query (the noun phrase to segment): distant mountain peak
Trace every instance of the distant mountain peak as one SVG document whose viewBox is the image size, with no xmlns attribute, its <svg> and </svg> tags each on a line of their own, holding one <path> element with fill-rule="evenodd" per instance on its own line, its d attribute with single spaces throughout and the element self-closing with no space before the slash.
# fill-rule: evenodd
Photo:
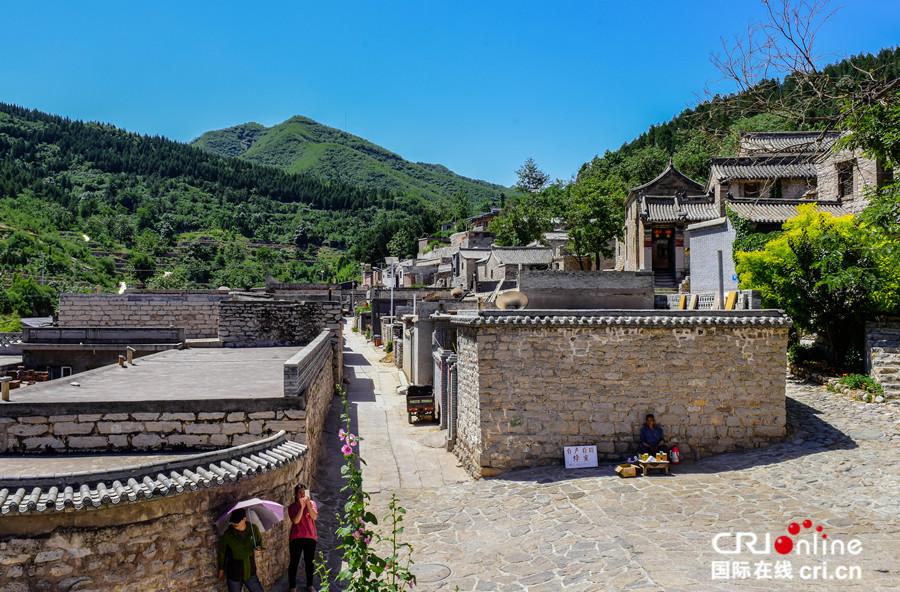
<svg viewBox="0 0 900 592">
<path fill-rule="evenodd" d="M 223 156 L 239 157 L 249 161 L 278 167 L 290 173 L 304 173 L 329 181 L 338 181 L 361 187 L 366 187 L 422 196 L 431 200 L 445 199 L 460 191 L 467 191 L 473 201 L 496 200 L 507 188 L 484 181 L 470 179 L 455 173 L 444 165 L 410 162 L 393 152 L 348 132 L 322 124 L 302 115 L 295 115 L 281 123 L 268 127 L 252 122 L 205 133 L 190 144 Z"/>
</svg>

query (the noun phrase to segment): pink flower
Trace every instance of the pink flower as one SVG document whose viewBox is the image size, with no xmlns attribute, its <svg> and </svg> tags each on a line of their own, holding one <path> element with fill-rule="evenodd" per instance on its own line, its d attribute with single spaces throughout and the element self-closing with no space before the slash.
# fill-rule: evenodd
<svg viewBox="0 0 900 592">
<path fill-rule="evenodd" d="M 342 453 L 346 456 L 352 454 L 353 450 L 350 446 L 345 444 L 342 448 Z"/>
<path fill-rule="evenodd" d="M 346 440 L 348 441 L 346 442 L 352 446 L 354 446 L 357 444 L 356 437 L 356 436 L 351 433 L 348 433 Z"/>
<path fill-rule="evenodd" d="M 341 428 L 339 431 L 339 438 L 343 440 L 345 437 L 347 433 Z"/>
<path fill-rule="evenodd" d="M 364 542 L 367 546 L 369 544 L 371 537 L 367 535 L 364 540 Z"/>
</svg>

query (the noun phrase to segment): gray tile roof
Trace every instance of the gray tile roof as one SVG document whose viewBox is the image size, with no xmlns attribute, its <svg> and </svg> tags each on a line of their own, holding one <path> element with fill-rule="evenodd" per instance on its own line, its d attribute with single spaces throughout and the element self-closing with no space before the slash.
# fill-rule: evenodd
<svg viewBox="0 0 900 592">
<path fill-rule="evenodd" d="M 813 157 L 802 155 L 792 156 L 767 156 L 717 157 L 711 158 L 710 182 L 716 181 L 720 182 L 737 179 L 756 180 L 799 178 L 816 178 L 816 168 Z"/>
<path fill-rule="evenodd" d="M 820 132 L 752 132 L 743 134 L 741 138 L 739 151 L 741 155 L 758 154 L 820 154 L 830 149 L 839 136 L 838 132 L 829 132 L 824 135 Z"/>
<path fill-rule="evenodd" d="M 840 203 L 806 200 L 779 200 L 775 199 L 741 200 L 728 199 L 726 204 L 740 217 L 756 223 L 782 223 L 798 215 L 797 205 L 815 203 L 820 211 L 829 213 L 835 216 L 843 216 L 850 213 Z"/>
<path fill-rule="evenodd" d="M 497 258 L 501 265 L 549 265 L 552 261 L 552 249 L 549 247 L 498 247 L 496 246 L 492 248 L 492 255 Z"/>
<path fill-rule="evenodd" d="M 712 199 L 706 197 L 690 199 L 692 198 L 656 197 L 642 197 L 641 210 L 641 215 L 644 220 L 650 222 L 668 223 L 681 222 L 694 222 L 703 221 L 719 217 L 719 212 Z"/>
<path fill-rule="evenodd" d="M 456 315 L 451 322 L 458 325 L 475 326 L 600 327 L 618 326 L 637 327 L 661 327 L 754 326 L 791 327 L 792 321 L 788 316 L 777 310 L 737 311 L 687 311 L 625 310 L 579 311 L 579 314 L 568 314 L 568 311 L 531 311 L 526 309 L 518 314 L 510 311 L 489 311 Z"/>
<path fill-rule="evenodd" d="M 475 249 L 468 249 L 464 248 L 459 250 L 460 257 L 467 259 L 474 259 L 478 260 L 485 259 L 490 255 L 491 249 L 487 248 Z"/>
<path fill-rule="evenodd" d="M 254 442 L 222 450 L 181 457 L 173 461 L 161 461 L 108 470 L 12 477 L 0 476 L 0 516 L 57 511 L 94 509 L 106 505 L 117 505 L 148 499 L 176 495 L 243 479 L 268 472 L 300 459 L 308 451 L 306 446 L 288 440 L 283 430 L 273 436 Z"/>
</svg>

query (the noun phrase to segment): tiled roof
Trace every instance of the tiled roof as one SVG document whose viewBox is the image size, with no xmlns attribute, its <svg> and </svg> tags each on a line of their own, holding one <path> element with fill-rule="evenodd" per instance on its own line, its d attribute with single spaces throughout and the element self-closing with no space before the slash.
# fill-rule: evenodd
<svg viewBox="0 0 900 592">
<path fill-rule="evenodd" d="M 148 499 L 170 496 L 239 480 L 271 471 L 297 460 L 307 453 L 307 447 L 289 440 L 283 430 L 263 440 L 221 450 L 182 457 L 174 461 L 161 461 L 103 471 L 90 471 L 21 477 L 0 476 L 0 515 L 25 514 L 40 512 L 95 509 L 105 505 L 118 505 Z"/>
<path fill-rule="evenodd" d="M 757 180 L 797 178 L 815 178 L 817 174 L 815 164 L 812 157 L 803 155 L 793 156 L 754 156 L 732 157 L 725 158 L 715 157 L 711 159 L 710 182 L 720 182 L 735 179 Z"/>
<path fill-rule="evenodd" d="M 491 249 L 487 248 L 481 249 L 460 249 L 459 253 L 462 258 L 467 259 L 474 259 L 479 260 L 487 258 L 491 254 Z"/>
<path fill-rule="evenodd" d="M 630 189 L 630 193 L 638 193 L 642 190 L 650 187 L 662 180 L 667 176 L 671 175 L 679 178 L 689 186 L 694 188 L 698 191 L 702 191 L 703 187 L 701 184 L 691 179 L 674 167 L 674 163 L 670 160 L 669 164 L 664 171 L 651 181 Z"/>
<path fill-rule="evenodd" d="M 635 310 L 578 311 L 583 314 L 560 314 L 564 311 L 533 311 L 525 310 L 518 314 L 507 311 L 487 311 L 479 313 L 465 313 L 461 311 L 451 320 L 454 324 L 472 326 L 498 326 L 583 327 L 595 326 L 600 327 L 617 326 L 640 327 L 739 326 L 761 326 L 789 327 L 792 323 L 791 318 L 776 310 L 742 311 L 727 312 L 709 311 L 669 311 L 665 313 L 654 310 L 641 311 Z"/>
<path fill-rule="evenodd" d="M 694 222 L 703 221 L 719 217 L 719 212 L 712 200 L 705 197 L 697 199 L 664 197 L 643 197 L 641 205 L 641 216 L 645 221 L 654 222 Z"/>
<path fill-rule="evenodd" d="M 501 265 L 549 265 L 552 261 L 552 250 L 548 247 L 492 247 L 492 255 L 496 257 Z"/>
<path fill-rule="evenodd" d="M 838 132 L 830 132 L 823 135 L 822 132 L 754 132 L 742 134 L 739 151 L 741 155 L 760 154 L 819 154 L 831 149 L 832 145 L 839 136 Z"/>
<path fill-rule="evenodd" d="M 729 199 L 726 204 L 740 217 L 756 223 L 782 223 L 798 215 L 797 206 L 804 204 L 815 203 L 820 211 L 829 213 L 835 216 L 843 216 L 849 214 L 840 203 L 805 200 L 781 200 L 775 199 L 739 200 Z"/>
<path fill-rule="evenodd" d="M 543 237 L 550 241 L 569 241 L 569 236 L 567 231 L 553 231 L 544 233 Z"/>
</svg>

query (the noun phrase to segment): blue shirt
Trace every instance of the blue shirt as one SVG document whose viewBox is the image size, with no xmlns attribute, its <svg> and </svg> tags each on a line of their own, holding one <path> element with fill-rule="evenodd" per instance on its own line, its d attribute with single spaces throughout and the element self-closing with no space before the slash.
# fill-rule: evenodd
<svg viewBox="0 0 900 592">
<path fill-rule="evenodd" d="M 650 446 L 657 446 L 664 438 L 662 429 L 656 424 L 652 429 L 645 424 L 641 429 L 641 442 L 645 443 Z"/>
</svg>

